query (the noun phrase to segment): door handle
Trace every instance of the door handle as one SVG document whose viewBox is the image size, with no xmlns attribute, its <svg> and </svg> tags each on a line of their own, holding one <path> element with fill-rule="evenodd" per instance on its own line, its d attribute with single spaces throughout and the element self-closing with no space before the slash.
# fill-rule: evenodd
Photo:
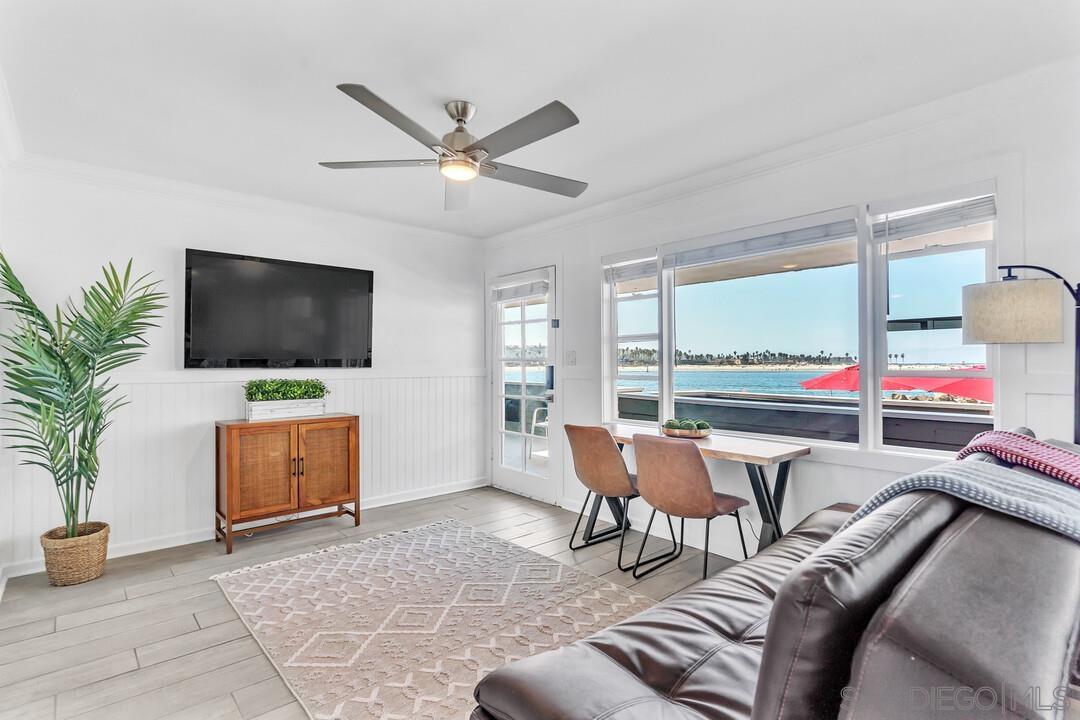
<svg viewBox="0 0 1080 720">
<path fill-rule="evenodd" d="M 299 460 L 299 472 L 300 476 L 304 476 L 304 459 L 302 456 Z"/>
<path fill-rule="evenodd" d="M 293 477 L 297 477 L 297 458 L 293 456 L 292 461 L 292 471 L 291 473 Z"/>
</svg>

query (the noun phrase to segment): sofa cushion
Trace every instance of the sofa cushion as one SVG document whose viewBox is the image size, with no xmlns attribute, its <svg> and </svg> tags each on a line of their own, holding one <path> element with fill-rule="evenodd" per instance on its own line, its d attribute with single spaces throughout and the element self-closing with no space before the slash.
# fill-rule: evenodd
<svg viewBox="0 0 1080 720">
<path fill-rule="evenodd" d="M 488 675 L 475 687 L 474 696 L 487 714 L 498 720 L 584 719 L 627 720 L 666 718 L 749 719 L 771 605 L 785 577 L 800 562 L 834 534 L 851 513 L 851 506 L 837 506 L 814 513 L 775 543 L 751 558 L 691 587 L 652 608 L 574 644 L 515 662 Z"/>
<path fill-rule="evenodd" d="M 964 502 L 943 494 L 924 491 L 899 496 L 829 540 L 795 568 L 784 581 L 772 609 L 752 715 L 755 720 L 832 720 L 838 716 L 841 698 L 857 643 L 875 611 L 940 533 L 966 507 Z"/>
<path fill-rule="evenodd" d="M 847 720 L 912 720 L 941 717 L 1059 719 L 1069 663 L 1077 648 L 1080 599 L 1080 544 L 1047 530 L 983 508 L 969 507 L 940 536 L 875 615 L 857 649 L 841 716 Z"/>
</svg>

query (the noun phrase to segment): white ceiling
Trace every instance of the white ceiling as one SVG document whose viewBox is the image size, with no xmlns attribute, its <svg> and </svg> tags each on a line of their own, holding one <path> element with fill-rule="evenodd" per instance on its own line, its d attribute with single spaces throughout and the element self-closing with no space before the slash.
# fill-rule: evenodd
<svg viewBox="0 0 1080 720">
<path fill-rule="evenodd" d="M 1075 0 L 678 0 L 546 0 L 540 3 L 499 0 L 291 0 L 0 0 L 0 62 L 26 151 L 273 197 L 481 237 L 523 226 L 896 111 L 1080 52 L 1080 3 Z M 343 81 L 365 84 L 439 136 L 453 127 L 440 105 L 451 98 L 469 99 L 480 107 L 470 129 L 479 137 L 556 98 L 578 114 L 580 125 L 504 157 L 508 163 L 588 181 L 591 187 L 576 201 L 482 178 L 473 189 L 471 209 L 456 214 L 442 211 L 442 182 L 433 168 L 333 171 L 315 166 L 321 160 L 424 158 L 423 147 L 334 88 Z"/>
</svg>

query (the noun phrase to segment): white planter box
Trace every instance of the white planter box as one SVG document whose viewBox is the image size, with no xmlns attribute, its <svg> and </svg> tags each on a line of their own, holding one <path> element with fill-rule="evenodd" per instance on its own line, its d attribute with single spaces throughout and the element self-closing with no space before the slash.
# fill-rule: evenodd
<svg viewBox="0 0 1080 720">
<path fill-rule="evenodd" d="M 325 399 L 307 399 L 303 400 L 294 400 L 246 402 L 246 420 L 269 420 L 286 418 L 315 416 L 325 414 Z"/>
</svg>

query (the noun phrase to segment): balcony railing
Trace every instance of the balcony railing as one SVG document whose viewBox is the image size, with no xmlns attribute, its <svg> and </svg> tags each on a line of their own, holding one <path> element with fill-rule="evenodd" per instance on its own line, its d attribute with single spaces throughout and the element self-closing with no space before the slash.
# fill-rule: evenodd
<svg viewBox="0 0 1080 720">
<path fill-rule="evenodd" d="M 676 393 L 675 416 L 707 420 L 716 429 L 846 442 L 858 442 L 858 398 L 840 398 L 731 392 L 695 391 Z M 883 436 L 886 445 L 931 449 L 954 450 L 963 447 L 975 434 L 993 428 L 991 406 L 965 403 L 885 399 L 883 403 Z M 658 400 L 654 394 L 620 390 L 618 401 L 620 418 L 653 421 L 657 420 Z"/>
</svg>

